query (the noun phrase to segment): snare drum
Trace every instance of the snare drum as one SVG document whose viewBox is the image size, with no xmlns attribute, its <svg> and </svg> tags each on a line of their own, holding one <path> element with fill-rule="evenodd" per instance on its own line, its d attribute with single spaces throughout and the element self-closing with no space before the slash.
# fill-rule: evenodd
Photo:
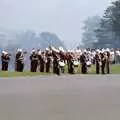
<svg viewBox="0 0 120 120">
<path fill-rule="evenodd" d="M 59 62 L 60 67 L 64 67 L 65 65 L 66 64 L 62 61 Z"/>
<path fill-rule="evenodd" d="M 74 63 L 73 63 L 75 67 L 78 67 L 79 63 L 78 61 L 74 61 Z"/>
<path fill-rule="evenodd" d="M 88 67 L 89 67 L 93 64 L 89 61 L 86 63 Z"/>
</svg>

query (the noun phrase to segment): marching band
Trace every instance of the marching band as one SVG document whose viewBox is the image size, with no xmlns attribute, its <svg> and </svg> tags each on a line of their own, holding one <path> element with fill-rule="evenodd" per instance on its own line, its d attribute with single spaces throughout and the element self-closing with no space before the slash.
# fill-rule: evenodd
<svg viewBox="0 0 120 120">
<path fill-rule="evenodd" d="M 61 47 L 60 46 L 57 50 L 55 47 L 51 46 L 51 47 L 45 49 L 44 51 L 33 49 L 32 50 L 29 57 L 30 61 L 30 70 L 31 72 L 35 72 L 39 71 L 40 72 L 44 72 L 48 73 L 52 70 L 50 69 L 53 68 L 53 73 L 60 75 L 60 74 L 65 72 L 65 66 L 68 66 L 68 73 L 71 74 L 75 74 L 75 68 L 81 66 L 81 72 L 82 74 L 86 74 L 88 73 L 88 69 L 93 65 L 97 66 L 96 67 L 96 74 L 105 74 L 105 73 L 108 74 L 110 73 L 110 64 L 115 62 L 115 53 L 113 50 L 106 48 L 108 49 L 102 49 L 92 50 L 88 49 L 80 50 L 81 49 L 74 50 L 70 50 L 66 51 Z M 18 49 L 15 58 L 15 71 L 18 72 L 23 72 L 24 70 L 24 64 L 25 58 L 24 53 L 22 49 Z M 10 58 L 10 57 L 8 53 L 9 52 L 3 51 L 1 57 L 2 66 L 1 69 L 3 71 L 8 71 L 8 69 Z M 118 51 L 115 52 L 118 53 Z M 118 63 L 118 60 L 117 61 Z"/>
</svg>

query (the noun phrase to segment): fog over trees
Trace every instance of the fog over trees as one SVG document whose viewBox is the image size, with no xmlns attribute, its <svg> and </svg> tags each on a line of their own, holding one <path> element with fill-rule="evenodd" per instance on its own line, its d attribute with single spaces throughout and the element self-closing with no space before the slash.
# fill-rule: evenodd
<svg viewBox="0 0 120 120">
<path fill-rule="evenodd" d="M 65 48 L 64 42 L 61 40 L 59 38 L 56 34 L 47 32 L 43 32 L 38 34 L 33 31 L 27 30 L 29 31 L 21 32 L 9 31 L 5 30 L 1 29 L 3 30 L 0 29 L 0 38 L 1 44 L 0 49 L 3 50 L 1 49 L 6 49 L 10 51 L 15 52 L 18 48 L 22 48 L 27 50 L 31 50 L 33 48 L 38 48 L 43 50 L 48 47 L 52 45 L 52 46 L 56 46 L 57 47 L 61 46 Z"/>
<path fill-rule="evenodd" d="M 89 18 L 85 20 L 84 25 L 84 29 L 83 27 L 84 32 L 82 38 L 82 42 L 85 48 L 86 47 L 101 47 L 99 48 L 105 47 L 116 48 L 120 48 L 120 0 L 118 0 L 116 1 L 111 3 L 111 5 L 106 8 L 102 17 L 97 16 L 96 18 L 96 16 L 90 17 Z"/>
</svg>

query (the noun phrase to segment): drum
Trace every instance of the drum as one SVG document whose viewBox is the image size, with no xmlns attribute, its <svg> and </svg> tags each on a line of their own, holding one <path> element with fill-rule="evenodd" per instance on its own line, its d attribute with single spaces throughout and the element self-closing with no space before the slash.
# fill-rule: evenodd
<svg viewBox="0 0 120 120">
<path fill-rule="evenodd" d="M 74 61 L 74 63 L 73 63 L 75 67 L 78 67 L 79 63 L 78 61 Z"/>
<path fill-rule="evenodd" d="M 60 67 L 64 67 L 65 65 L 66 64 L 62 61 L 59 62 Z"/>
<path fill-rule="evenodd" d="M 86 65 L 87 63 L 87 67 L 91 67 L 92 63 L 89 61 L 87 61 Z"/>
</svg>

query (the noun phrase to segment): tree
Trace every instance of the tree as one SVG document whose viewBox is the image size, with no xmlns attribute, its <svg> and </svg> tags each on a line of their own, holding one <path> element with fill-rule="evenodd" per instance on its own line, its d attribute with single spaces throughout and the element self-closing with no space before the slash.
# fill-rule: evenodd
<svg viewBox="0 0 120 120">
<path fill-rule="evenodd" d="M 114 32 L 112 32 L 112 29 L 110 24 L 106 21 L 102 19 L 101 18 L 100 28 L 99 28 L 95 30 L 96 34 L 96 36 L 98 40 L 95 44 L 94 42 L 94 46 L 97 47 L 103 48 L 104 46 L 104 48 L 109 47 L 114 47 L 114 43 L 113 39 L 115 38 Z"/>
<path fill-rule="evenodd" d="M 100 27 L 101 18 L 98 16 L 92 16 L 94 17 L 89 17 L 84 21 L 84 25 L 83 30 L 84 30 L 82 40 L 83 45 L 86 47 L 93 47 L 93 43 L 97 41 L 96 32 L 94 31 Z"/>
<path fill-rule="evenodd" d="M 120 47 L 120 0 L 118 0 L 116 1 L 111 3 L 111 5 L 105 10 L 103 18 L 106 22 L 107 20 L 107 22 L 111 27 L 111 32 L 115 34 L 115 37 L 114 42 L 116 47 Z"/>
</svg>

